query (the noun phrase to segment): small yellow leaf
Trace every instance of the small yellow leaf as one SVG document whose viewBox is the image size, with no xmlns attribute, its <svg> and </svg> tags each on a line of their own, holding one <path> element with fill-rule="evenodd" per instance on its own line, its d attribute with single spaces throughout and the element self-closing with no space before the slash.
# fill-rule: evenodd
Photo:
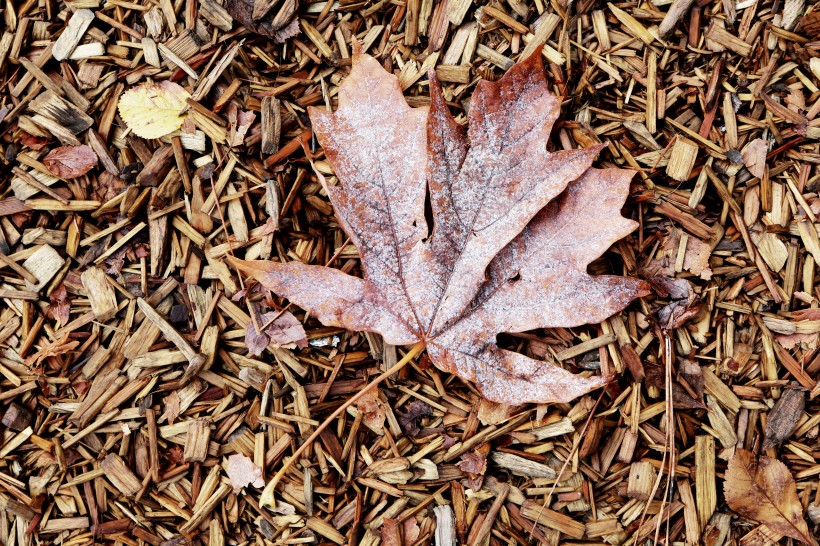
<svg viewBox="0 0 820 546">
<path fill-rule="evenodd" d="M 163 81 L 159 83 L 144 83 L 136 86 L 127 91 L 120 97 L 119 106 L 119 114 L 134 134 L 142 138 L 153 139 L 165 136 L 180 128 L 185 118 L 181 113 L 190 95 L 184 88 L 174 82 Z"/>
</svg>

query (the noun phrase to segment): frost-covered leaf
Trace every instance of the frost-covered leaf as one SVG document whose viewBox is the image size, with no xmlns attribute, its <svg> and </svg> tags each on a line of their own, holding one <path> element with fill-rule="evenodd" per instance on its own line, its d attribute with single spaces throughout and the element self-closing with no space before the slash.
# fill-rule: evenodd
<svg viewBox="0 0 820 546">
<path fill-rule="evenodd" d="M 480 81 L 473 93 L 468 114 L 469 130 L 455 123 L 431 71 L 432 106 L 412 109 L 405 100 L 397 78 L 384 70 L 376 59 L 356 52 L 352 72 L 339 89 L 336 112 L 312 107 L 309 112 L 315 133 L 341 184 L 326 187 L 337 218 L 359 251 L 365 278 L 361 279 L 331 268 L 295 263 L 230 260 L 275 293 L 308 310 L 325 325 L 380 333 L 393 346 L 423 342 L 435 366 L 474 382 L 486 398 L 506 404 L 568 401 L 605 384 L 607 378 L 578 376 L 558 366 L 497 347 L 496 334 L 521 332 L 544 327 L 570 327 L 602 321 L 648 291 L 646 283 L 633 278 L 588 275 L 587 266 L 637 225 L 620 214 L 634 172 L 618 169 L 594 169 L 590 166 L 600 148 L 547 151 L 550 132 L 560 112 L 560 101 L 549 93 L 541 57 L 537 54 L 511 68 L 498 82 Z M 432 210 L 432 225 L 425 218 L 425 201 Z"/>
<path fill-rule="evenodd" d="M 118 109 L 122 118 L 134 134 L 142 138 L 149 139 L 161 138 L 177 130 L 182 126 L 185 117 L 182 112 L 190 95 L 182 86 L 169 81 L 165 80 L 158 83 L 142 83 L 126 91 L 120 98 Z"/>
</svg>

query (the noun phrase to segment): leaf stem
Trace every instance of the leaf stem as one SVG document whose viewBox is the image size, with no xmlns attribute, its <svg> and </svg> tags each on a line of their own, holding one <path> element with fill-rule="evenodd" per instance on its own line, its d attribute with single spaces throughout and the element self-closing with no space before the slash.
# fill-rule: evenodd
<svg viewBox="0 0 820 546">
<path fill-rule="evenodd" d="M 357 393 L 348 399 L 326 418 L 282 466 L 264 488 L 260 497 L 260 506 L 275 506 L 274 493 L 277 486 L 286 473 L 294 463 L 333 421 L 374 387 L 403 368 L 426 347 L 423 342 L 419 342 L 412 346 L 405 356 L 390 368 L 372 380 Z"/>
</svg>

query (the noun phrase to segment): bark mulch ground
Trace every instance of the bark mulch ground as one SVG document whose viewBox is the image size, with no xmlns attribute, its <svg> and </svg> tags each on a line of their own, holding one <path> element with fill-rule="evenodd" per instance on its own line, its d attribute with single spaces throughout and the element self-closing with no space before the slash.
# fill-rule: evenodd
<svg viewBox="0 0 820 546">
<path fill-rule="evenodd" d="M 585 544 L 767 544 L 780 536 L 730 510 L 722 497 L 726 462 L 739 447 L 778 458 L 792 473 L 811 528 L 819 521 L 820 297 L 818 287 L 820 188 L 820 5 L 800 0 L 680 0 L 637 3 L 439 0 L 256 2 L 228 10 L 219 1 L 23 0 L 3 4 L 0 37 L 0 193 L 0 543 L 14 545 L 429 544 Z M 276 509 L 259 508 L 260 487 L 333 409 L 406 353 L 374 336 L 328 328 L 291 306 L 307 332 L 307 347 L 270 345 L 261 357 L 247 354 L 244 326 L 287 303 L 255 290 L 225 262 L 226 255 L 325 264 L 356 273 L 358 255 L 339 226 L 307 157 L 328 177 L 333 172 L 311 135 L 306 106 L 333 106 L 340 81 L 349 71 L 352 40 L 398 75 L 411 105 L 428 103 L 427 70 L 434 67 L 455 112 L 464 113 L 477 80 L 495 79 L 540 42 L 553 92 L 564 97 L 564 119 L 553 133 L 557 148 L 607 144 L 597 163 L 638 169 L 625 213 L 641 226 L 593 265 L 592 272 L 674 277 L 691 282 L 692 294 L 646 297 L 600 325 L 503 336 L 505 346 L 579 370 L 617 375 L 612 386 L 566 405 L 502 407 L 482 400 L 470 385 L 436 370 L 423 355 L 377 389 L 377 397 L 340 417 L 290 470 L 278 490 Z M 143 81 L 176 81 L 191 93 L 184 130 L 158 141 L 131 134 L 116 110 L 122 92 Z M 55 178 L 41 160 L 51 149 L 83 143 L 94 149 L 100 164 L 78 179 Z M 241 453 L 263 470 L 256 484 L 234 490 L 227 461 Z M 268 13 L 260 19 L 247 18 L 254 7 Z"/>
</svg>

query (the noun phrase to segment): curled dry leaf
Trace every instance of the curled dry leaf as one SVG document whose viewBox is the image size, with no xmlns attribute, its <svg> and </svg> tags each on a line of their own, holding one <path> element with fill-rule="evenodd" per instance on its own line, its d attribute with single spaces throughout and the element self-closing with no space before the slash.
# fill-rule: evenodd
<svg viewBox="0 0 820 546">
<path fill-rule="evenodd" d="M 397 410 L 395 412 L 398 421 L 404 433 L 411 437 L 416 437 L 421 430 L 418 425 L 418 420 L 424 417 L 433 415 L 432 407 L 424 401 L 418 400 L 413 400 L 405 406 L 405 411 Z"/>
<path fill-rule="evenodd" d="M 370 390 L 355 403 L 356 409 L 362 413 L 362 423 L 375 433 L 379 435 L 384 435 L 384 425 L 386 417 L 379 400 L 374 390 Z"/>
<path fill-rule="evenodd" d="M 190 95 L 182 86 L 169 81 L 165 80 L 158 83 L 143 83 L 133 87 L 121 95 L 118 108 L 120 115 L 133 133 L 142 138 L 149 139 L 161 138 L 179 129 L 182 125 L 185 118 L 182 112 Z"/>
<path fill-rule="evenodd" d="M 739 448 L 730 461 L 725 475 L 724 492 L 726 500 L 731 509 L 744 517 L 763 523 L 773 531 L 808 544 L 817 544 L 810 533 L 803 515 L 803 507 L 797 495 L 795 482 L 787 467 L 780 461 L 764 456 L 756 460 L 752 452 Z"/>
<path fill-rule="evenodd" d="M 76 340 L 69 340 L 69 335 L 66 334 L 59 338 L 53 341 L 46 341 L 40 349 L 26 358 L 25 363 L 28 367 L 33 367 L 39 364 L 45 359 L 62 355 L 72 351 L 79 346 L 80 342 Z"/>
<path fill-rule="evenodd" d="M 380 333 L 393 346 L 423 342 L 435 366 L 474 382 L 486 398 L 504 403 L 569 401 L 606 383 L 606 378 L 577 376 L 558 366 L 497 347 L 495 339 L 499 332 L 517 333 L 544 327 L 570 327 L 602 321 L 648 291 L 648 285 L 634 278 L 588 275 L 586 266 L 637 226 L 620 215 L 634 172 L 618 169 L 594 169 L 590 166 L 600 147 L 547 152 L 548 137 L 560 111 L 560 101 L 549 93 L 541 57 L 537 54 L 511 68 L 498 82 L 480 81 L 470 101 L 468 132 L 454 121 L 431 71 L 432 104 L 429 108 L 411 108 L 405 101 L 397 78 L 386 72 L 374 58 L 356 52 L 351 74 L 339 89 L 339 106 L 335 114 L 315 107 L 309 111 L 314 130 L 342 185 L 326 187 L 337 218 L 360 252 L 364 280 L 315 264 L 231 261 L 256 277 L 265 287 L 307 309 L 324 324 Z M 425 216 L 425 202 L 430 200 L 433 222 L 429 226 Z"/>
<path fill-rule="evenodd" d="M 281 3 L 275 0 L 227 0 L 226 5 L 227 10 L 231 16 L 247 29 L 257 34 L 271 38 L 276 43 L 283 43 L 288 39 L 299 34 L 298 12 L 299 0 L 285 0 Z"/>
<path fill-rule="evenodd" d="M 97 165 L 98 157 L 91 147 L 84 145 L 79 145 L 75 146 L 61 146 L 52 150 L 42 159 L 51 174 L 64 179 L 71 179 L 84 175 Z"/>
<path fill-rule="evenodd" d="M 227 116 L 230 130 L 229 135 L 229 143 L 231 147 L 241 146 L 248 132 L 256 118 L 254 112 L 239 110 L 234 103 L 230 103 L 227 112 Z"/>
<path fill-rule="evenodd" d="M 656 292 L 662 297 L 667 297 L 672 301 L 658 310 L 657 315 L 660 327 L 666 330 L 678 328 L 697 315 L 702 307 L 702 303 L 694 292 L 692 283 L 684 279 L 676 279 L 661 277 L 654 277 L 649 280 Z"/>
<path fill-rule="evenodd" d="M 228 459 L 226 468 L 226 472 L 236 493 L 240 490 L 249 485 L 256 487 L 263 487 L 265 484 L 261 469 L 249 458 L 242 454 L 233 454 Z"/>
</svg>

